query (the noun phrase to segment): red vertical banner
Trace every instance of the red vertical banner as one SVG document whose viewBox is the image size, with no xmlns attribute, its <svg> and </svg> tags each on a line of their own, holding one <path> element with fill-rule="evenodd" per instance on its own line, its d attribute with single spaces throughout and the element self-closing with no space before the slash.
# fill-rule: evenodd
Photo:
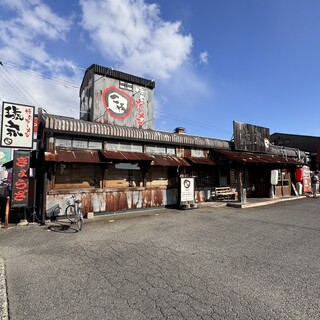
<svg viewBox="0 0 320 320">
<path fill-rule="evenodd" d="M 19 207 L 28 206 L 29 202 L 29 180 L 30 158 L 30 152 L 21 150 L 14 151 L 13 166 L 12 188 L 12 192 L 11 207 Z"/>
<path fill-rule="evenodd" d="M 33 129 L 34 133 L 37 133 L 38 131 L 38 118 L 36 115 L 33 120 Z"/>
</svg>

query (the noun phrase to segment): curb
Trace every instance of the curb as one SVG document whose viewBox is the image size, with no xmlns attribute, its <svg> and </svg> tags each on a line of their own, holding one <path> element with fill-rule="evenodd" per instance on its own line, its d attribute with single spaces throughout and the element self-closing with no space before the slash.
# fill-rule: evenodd
<svg viewBox="0 0 320 320">
<path fill-rule="evenodd" d="M 0 320 L 7 320 L 9 319 L 8 312 L 8 307 L 7 292 L 5 276 L 5 269 L 4 260 L 1 256 L 0 259 Z"/>
<path fill-rule="evenodd" d="M 272 199 L 268 200 L 259 202 L 247 203 L 249 202 L 241 203 L 228 203 L 227 206 L 237 208 L 248 208 L 262 206 L 269 205 L 282 202 L 295 200 L 302 199 L 306 198 L 306 196 L 295 196 L 297 197 L 283 198 Z"/>
</svg>

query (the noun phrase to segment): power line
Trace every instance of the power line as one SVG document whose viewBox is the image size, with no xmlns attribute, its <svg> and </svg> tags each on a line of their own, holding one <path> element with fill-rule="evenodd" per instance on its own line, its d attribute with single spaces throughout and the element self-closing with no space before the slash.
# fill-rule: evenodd
<svg viewBox="0 0 320 320">
<path fill-rule="evenodd" d="M 4 66 L 4 62 L 7 67 L 8 67 L 23 73 L 31 75 L 42 79 L 46 79 L 51 81 L 58 85 L 68 88 L 80 89 L 80 86 L 72 83 L 69 83 L 63 79 L 50 76 L 31 70 L 27 70 L 23 69 L 19 66 L 11 62 L 6 61 L 1 59 L 0 64 L 0 65 Z M 83 69 L 75 66 L 70 66 L 73 70 L 77 69 L 81 70 Z"/>
<path fill-rule="evenodd" d="M 27 91 L 21 84 L 13 75 L 14 74 L 10 73 L 8 69 L 2 64 L 3 67 L 7 73 L 13 80 L 13 82 L 12 82 L 16 88 L 18 91 L 22 93 L 22 91 L 16 86 L 15 86 L 14 81 L 15 81 L 22 90 L 32 99 L 37 103 L 37 102 Z M 30 100 L 29 101 L 30 103 Z"/>
<path fill-rule="evenodd" d="M 5 75 L 0 74 L 0 77 L 5 81 L 14 89 L 30 104 L 32 105 L 33 104 L 25 94 L 20 89 L 14 82 L 14 81 L 10 79 L 6 73 L 2 73 Z M 23 88 L 23 89 L 31 98 L 32 100 L 32 96 L 29 94 L 27 92 L 15 78 L 5 69 L 5 70 L 10 76 L 13 79 L 19 84 L 19 86 Z M 4 67 L 2 63 L 0 64 Z M 6 79 L 3 77 L 6 76 Z"/>
<path fill-rule="evenodd" d="M 3 60 L 0 61 L 0 65 L 4 66 L 3 61 L 9 67 L 15 70 L 38 77 L 42 79 L 46 79 L 51 81 L 58 85 L 68 88 L 80 89 L 80 86 L 70 83 L 68 83 L 62 79 L 57 78 L 48 76 L 41 73 L 36 72 L 32 70 L 24 70 L 19 66 L 11 62 Z M 199 122 L 179 116 L 179 123 L 191 124 L 192 126 L 197 127 L 203 128 L 223 133 L 229 133 L 229 131 L 216 128 L 211 125 Z M 166 112 L 160 111 L 159 116 L 168 116 L 173 119 L 177 119 L 177 114 L 171 114 Z M 76 69 L 85 71 L 85 68 L 78 67 L 74 65 L 71 65 L 71 68 L 74 72 Z M 11 80 L 12 85 L 20 94 L 24 96 L 25 99 L 29 101 L 21 91 L 21 90 L 16 87 Z M 10 74 L 8 70 L 6 70 L 19 84 L 23 88 L 19 82 Z M 114 68 L 110 67 L 110 71 Z M 94 80 L 96 81 L 100 79 Z M 153 81 L 155 80 L 150 80 Z"/>
</svg>

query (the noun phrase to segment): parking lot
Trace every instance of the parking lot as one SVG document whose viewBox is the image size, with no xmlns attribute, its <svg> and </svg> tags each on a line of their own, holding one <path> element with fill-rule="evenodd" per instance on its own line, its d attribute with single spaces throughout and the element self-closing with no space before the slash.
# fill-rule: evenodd
<svg viewBox="0 0 320 320">
<path fill-rule="evenodd" d="M 9 311 L 8 315 L 11 320 L 42 319 L 265 319 L 320 319 L 319 297 L 320 293 L 319 277 L 320 263 L 320 199 L 305 198 L 266 206 L 243 209 L 228 207 L 203 207 L 192 210 L 182 210 L 164 209 L 129 215 L 111 215 L 85 222 L 83 231 L 77 233 L 71 228 L 49 230 L 47 226 L 32 225 L 0 230 L 0 254 L 4 263 Z"/>
</svg>

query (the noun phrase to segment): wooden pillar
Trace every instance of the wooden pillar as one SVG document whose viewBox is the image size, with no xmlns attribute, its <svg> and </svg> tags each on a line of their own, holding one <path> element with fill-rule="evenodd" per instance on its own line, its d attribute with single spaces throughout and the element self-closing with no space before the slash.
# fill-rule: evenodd
<svg viewBox="0 0 320 320">
<path fill-rule="evenodd" d="M 248 201 L 246 199 L 246 190 L 244 187 L 243 181 L 244 179 L 244 169 L 239 167 L 239 168 L 236 169 L 237 179 L 238 198 L 238 202 L 242 202 L 241 203 Z"/>
</svg>

